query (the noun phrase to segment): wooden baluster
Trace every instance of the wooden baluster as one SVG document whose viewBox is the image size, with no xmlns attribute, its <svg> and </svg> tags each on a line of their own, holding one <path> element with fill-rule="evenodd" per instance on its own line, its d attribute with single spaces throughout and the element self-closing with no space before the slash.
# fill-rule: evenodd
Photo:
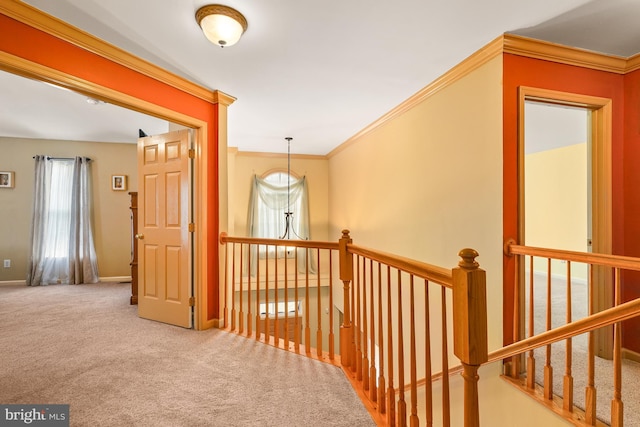
<svg viewBox="0 0 640 427">
<path fill-rule="evenodd" d="M 238 316 L 239 320 L 239 324 L 238 333 L 243 335 L 244 329 L 244 322 L 243 299 L 243 268 L 244 244 L 240 243 L 240 258 L 239 271 L 240 275 L 239 288 L 239 312 Z"/>
<path fill-rule="evenodd" d="M 340 279 L 343 283 L 343 322 L 340 328 L 340 357 L 342 366 L 347 367 L 353 366 L 352 362 L 351 353 L 353 338 L 353 330 L 351 322 L 351 311 L 352 298 L 350 298 L 350 284 L 353 278 L 353 264 L 352 255 L 348 253 L 347 245 L 352 242 L 348 230 L 342 230 L 342 236 L 339 241 L 339 257 Z"/>
<path fill-rule="evenodd" d="M 256 327 L 255 336 L 256 340 L 260 339 L 261 332 L 260 323 L 261 318 L 260 317 L 260 245 L 256 245 L 256 314 L 255 319 Z"/>
<path fill-rule="evenodd" d="M 367 277 L 366 258 L 362 258 L 362 315 L 363 313 L 362 322 L 362 338 L 361 347 L 363 351 L 362 370 L 362 375 L 363 389 L 366 393 L 369 389 L 369 370 L 368 347 L 368 332 L 367 301 Z"/>
<path fill-rule="evenodd" d="M 448 427 L 450 426 L 450 390 L 448 352 L 448 338 L 447 319 L 446 288 L 441 286 L 441 311 L 442 347 L 441 360 L 442 358 L 442 381 L 443 385 L 442 398 L 443 426 Z"/>
<path fill-rule="evenodd" d="M 611 427 L 623 427 L 623 403 L 621 397 L 622 378 L 621 375 L 621 323 L 619 322 L 614 324 L 613 362 L 614 375 L 613 379 L 614 393 L 611 405 Z M 620 268 L 614 268 L 614 306 L 620 305 L 622 301 L 621 296 Z"/>
<path fill-rule="evenodd" d="M 396 413 L 394 381 L 393 335 L 392 321 L 391 290 L 391 270 L 390 266 L 387 266 L 387 324 L 388 338 L 387 343 L 388 365 L 388 374 L 389 380 L 387 392 L 387 424 L 390 426 L 396 426 Z"/>
<path fill-rule="evenodd" d="M 225 249 L 224 260 L 225 258 L 224 275 L 224 304 L 223 317 L 224 327 L 227 328 L 229 327 L 228 318 L 228 292 L 229 288 L 228 273 L 229 258 L 228 254 L 228 250 L 229 244 L 224 244 Z M 226 232 L 221 234 L 226 237 Z"/>
<path fill-rule="evenodd" d="M 410 368 L 411 404 L 410 427 L 419 427 L 419 421 L 417 413 L 417 371 L 416 350 L 415 311 L 414 277 L 412 273 L 410 276 Z"/>
<path fill-rule="evenodd" d="M 383 328 L 383 317 L 382 294 L 382 275 L 381 264 L 378 262 L 378 340 L 379 344 L 378 363 L 380 371 L 378 379 L 377 390 L 378 388 L 378 412 L 382 414 L 386 413 L 386 387 L 384 371 L 384 349 L 385 351 Z"/>
<path fill-rule="evenodd" d="M 323 348 L 322 325 L 322 316 L 321 293 L 321 283 L 320 274 L 317 274 L 317 324 L 318 322 L 316 337 L 316 344 L 317 356 L 321 358 L 323 354 Z M 320 248 L 317 251 L 317 265 L 319 270 L 321 264 L 320 253 Z"/>
<path fill-rule="evenodd" d="M 454 350 L 454 354 L 461 360 L 463 366 L 464 394 L 464 427 L 479 427 L 478 386 L 478 367 L 488 360 L 486 281 L 486 273 L 480 268 L 475 260 L 479 253 L 472 249 L 462 249 L 458 255 L 463 259 L 459 262 L 459 266 L 452 271 L 453 283 Z"/>
<path fill-rule="evenodd" d="M 279 327 L 279 280 L 278 273 L 279 245 L 274 245 L 275 251 L 274 263 L 275 267 L 274 270 L 275 274 L 274 285 L 274 303 L 275 307 L 274 330 L 274 345 L 279 348 L 280 344 Z"/>
<path fill-rule="evenodd" d="M 265 334 L 265 342 L 269 345 L 271 338 L 270 331 L 269 294 L 269 245 L 266 245 L 265 248 L 265 309 L 265 328 L 264 326 Z"/>
<path fill-rule="evenodd" d="M 335 357 L 335 345 L 334 322 L 334 315 L 333 288 L 333 254 L 332 250 L 328 250 L 329 262 L 329 359 L 333 361 Z M 318 275 L 320 270 L 320 266 L 318 266 Z"/>
<path fill-rule="evenodd" d="M 370 288 L 370 355 L 369 382 L 369 391 L 370 389 L 369 397 L 371 401 L 376 402 L 377 400 L 377 393 L 376 378 L 377 374 L 375 364 L 375 325 L 374 292 L 374 272 L 373 268 L 374 262 L 370 259 L 370 272 L 369 276 Z"/>
<path fill-rule="evenodd" d="M 398 269 L 397 286 L 398 290 L 397 294 L 398 302 L 398 330 L 398 372 L 399 382 L 398 386 L 399 392 L 399 396 L 397 404 L 398 420 L 398 426 L 406 426 L 406 410 L 404 374 L 404 346 L 403 327 L 402 304 L 402 286 L 401 271 Z"/>
<path fill-rule="evenodd" d="M 308 268 L 305 278 L 305 351 L 308 356 L 311 352 L 310 327 L 310 318 L 309 293 L 310 289 L 309 284 L 309 279 Z M 307 251 L 306 258 L 306 264 L 309 265 L 310 259 L 309 251 Z"/>
<path fill-rule="evenodd" d="M 518 342 L 523 338 L 521 328 L 522 312 L 524 312 L 523 301 L 521 301 L 521 291 L 524 286 L 521 279 L 520 263 L 523 257 L 519 255 L 515 255 L 514 260 L 515 267 L 514 268 L 515 272 L 514 287 L 514 296 L 513 305 L 514 309 L 513 318 L 513 342 Z M 522 355 L 516 355 L 511 358 L 510 376 L 515 379 L 519 377 L 521 369 L 521 365 Z"/>
<path fill-rule="evenodd" d="M 285 256 L 285 260 L 284 283 L 284 294 L 283 298 L 285 319 L 284 320 L 284 331 L 283 348 L 288 350 L 289 346 L 289 336 L 288 313 L 288 298 L 289 276 L 288 272 L 289 256 L 289 248 L 285 246 L 285 250 L 284 252 Z"/>
<path fill-rule="evenodd" d="M 431 349 L 430 322 L 429 282 L 425 278 L 425 295 L 424 308 L 425 352 L 425 405 L 426 427 L 433 427 L 433 407 L 432 374 Z"/>
<path fill-rule="evenodd" d="M 565 374 L 563 380 L 563 409 L 570 412 L 573 412 L 573 388 L 572 365 L 572 339 L 568 338 L 566 341 L 566 355 Z M 566 322 L 568 324 L 572 322 L 572 300 L 571 277 L 571 261 L 567 261 L 567 272 L 566 276 L 567 278 L 566 283 L 567 287 L 566 292 L 567 305 Z"/>
<path fill-rule="evenodd" d="M 252 328 L 253 316 L 252 312 L 251 285 L 251 278 L 252 256 L 252 244 L 248 244 L 248 278 L 247 301 L 247 306 L 248 310 L 247 317 L 247 337 L 251 337 L 253 332 Z"/>
<path fill-rule="evenodd" d="M 534 313 L 535 306 L 534 305 L 534 257 L 530 255 L 529 259 L 530 263 L 529 268 L 529 306 L 528 315 L 529 325 L 528 327 L 529 337 L 535 336 Z M 535 388 L 535 363 L 534 350 L 530 350 L 528 355 L 527 364 L 527 386 L 530 390 Z"/>
<path fill-rule="evenodd" d="M 355 360 L 356 362 L 356 378 L 358 381 L 362 381 L 362 362 L 361 333 L 362 322 L 361 321 L 361 299 L 360 290 L 361 284 L 360 263 L 361 257 L 356 255 L 356 276 L 355 274 L 356 282 L 355 286 L 356 294 L 355 298 L 356 308 L 356 313 L 354 327 L 356 350 Z"/>
<path fill-rule="evenodd" d="M 553 368 L 551 365 L 551 345 L 546 345 L 546 354 L 544 370 L 544 382 L 543 395 L 545 399 L 552 400 L 553 398 Z M 546 331 L 550 331 L 552 327 L 551 318 L 552 320 L 551 303 L 551 259 L 547 257 L 547 287 L 546 310 Z"/>
<path fill-rule="evenodd" d="M 357 342 L 358 318 L 355 307 L 356 307 L 356 300 L 355 291 L 356 285 L 355 280 L 352 280 L 351 293 L 351 312 L 353 315 L 352 319 L 351 349 L 350 355 L 351 365 L 351 369 L 353 373 L 357 373 Z M 355 262 L 357 266 L 357 257 Z"/>
<path fill-rule="evenodd" d="M 230 330 L 235 332 L 236 328 L 236 314 L 235 297 L 236 291 L 235 293 L 236 273 L 236 245 L 237 244 L 233 243 L 232 250 L 232 283 L 231 296 L 232 300 L 231 305 L 232 309 L 231 310 L 231 326 Z"/>
<path fill-rule="evenodd" d="M 594 331 L 590 331 L 588 334 L 588 350 L 587 385 L 585 391 L 585 421 L 587 425 L 596 426 L 596 404 L 597 392 L 595 386 L 595 342 Z M 594 314 L 594 272 L 593 264 L 589 264 L 588 283 L 588 307 L 589 315 Z"/>
<path fill-rule="evenodd" d="M 300 334 L 301 330 L 299 311 L 299 283 L 298 274 L 296 274 L 295 279 L 295 289 L 294 293 L 295 303 L 294 333 L 294 348 L 296 353 L 300 354 L 300 342 L 301 338 Z M 299 252 L 296 248 L 295 257 L 295 261 L 297 267 L 298 261 Z M 306 264 L 306 274 L 308 275 L 309 266 Z M 308 248 L 305 248 L 305 254 L 307 250 L 308 252 Z"/>
</svg>

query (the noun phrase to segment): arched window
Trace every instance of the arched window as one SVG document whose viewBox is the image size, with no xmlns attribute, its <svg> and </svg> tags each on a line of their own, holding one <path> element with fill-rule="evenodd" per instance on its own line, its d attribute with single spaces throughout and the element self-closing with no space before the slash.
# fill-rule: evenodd
<svg viewBox="0 0 640 427">
<path fill-rule="evenodd" d="M 267 174 L 264 178 L 254 177 L 249 210 L 249 236 L 254 237 L 280 239 L 278 238 L 297 239 L 309 239 L 309 225 L 308 194 L 306 182 L 306 177 L 298 178 L 285 172 L 278 171 Z M 287 231 L 287 212 L 289 219 L 289 228 Z"/>
<path fill-rule="evenodd" d="M 250 237 L 277 239 L 304 240 L 310 239 L 309 223 L 308 190 L 305 176 L 299 178 L 285 172 L 277 171 L 268 174 L 262 178 L 254 175 L 250 199 L 248 217 L 248 233 Z M 267 248 L 261 245 L 258 253 L 253 254 L 263 259 L 268 252 L 270 257 L 276 255 L 275 248 L 271 246 Z M 302 272 L 306 270 L 306 259 L 308 254 L 303 250 L 298 253 L 298 266 Z M 315 272 L 315 262 L 311 257 L 309 268 L 310 272 Z M 283 258 L 286 246 L 282 246 L 277 256 Z M 289 227 L 287 231 L 287 216 L 289 221 Z"/>
</svg>

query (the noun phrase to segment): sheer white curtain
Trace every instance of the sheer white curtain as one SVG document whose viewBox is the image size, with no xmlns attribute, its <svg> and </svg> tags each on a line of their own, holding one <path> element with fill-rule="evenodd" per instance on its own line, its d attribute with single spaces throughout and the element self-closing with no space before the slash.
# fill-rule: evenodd
<svg viewBox="0 0 640 427">
<path fill-rule="evenodd" d="M 290 223 L 291 228 L 287 237 L 293 240 L 306 240 L 310 238 L 308 195 L 306 176 L 299 179 L 291 177 L 287 174 L 282 174 L 292 180 L 289 184 L 285 181 L 278 183 L 270 182 L 268 178 L 264 179 L 254 176 L 251 191 L 247 224 L 250 237 L 256 237 L 277 239 L 283 237 L 285 233 L 285 212 L 292 212 Z M 306 271 L 306 249 L 298 249 L 298 268 L 302 271 Z M 315 273 L 315 257 L 310 253 L 309 273 Z M 264 248 L 261 247 L 260 257 L 265 257 Z M 276 254 L 271 247 L 269 254 L 271 256 Z M 284 256 L 284 248 L 278 256 Z M 252 274 L 256 272 L 252 269 Z"/>
<path fill-rule="evenodd" d="M 27 285 L 34 286 L 61 283 L 67 284 L 94 283 L 99 280 L 95 250 L 93 242 L 91 218 L 90 159 L 78 157 L 70 160 L 62 159 L 52 159 L 40 155 L 35 157 L 35 177 L 31 235 L 31 243 L 27 279 Z"/>
</svg>

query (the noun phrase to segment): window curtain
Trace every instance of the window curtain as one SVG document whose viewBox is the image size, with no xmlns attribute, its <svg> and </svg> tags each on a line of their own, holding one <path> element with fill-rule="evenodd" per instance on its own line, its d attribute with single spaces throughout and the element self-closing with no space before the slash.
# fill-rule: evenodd
<svg viewBox="0 0 640 427">
<path fill-rule="evenodd" d="M 34 201 L 32 215 L 31 242 L 27 276 L 27 285 L 32 286 L 46 285 L 59 283 L 68 284 L 95 283 L 99 281 L 97 261 L 93 239 L 91 215 L 92 215 L 91 202 L 90 159 L 81 157 L 69 160 L 53 159 L 38 154 L 35 159 Z"/>
<path fill-rule="evenodd" d="M 291 182 L 288 189 L 287 184 L 281 185 L 276 185 L 254 175 L 251 190 L 248 217 L 248 228 L 250 237 L 255 237 L 277 239 L 283 237 L 285 230 L 285 212 L 292 212 L 291 227 L 288 237 L 292 240 L 306 240 L 310 238 L 308 194 L 306 176 Z M 302 273 L 307 271 L 307 249 L 301 248 L 298 250 L 298 268 Z M 314 274 L 316 270 L 314 254 L 309 251 L 309 273 Z M 256 250 L 252 254 L 253 260 L 258 256 L 265 258 L 265 249 L 261 247 L 260 255 Z M 252 263 L 251 275 L 255 275 L 256 263 Z M 284 246 L 277 257 L 284 257 Z M 275 256 L 275 251 L 271 248 L 268 256 Z M 288 254 L 289 258 L 296 255 Z"/>
</svg>

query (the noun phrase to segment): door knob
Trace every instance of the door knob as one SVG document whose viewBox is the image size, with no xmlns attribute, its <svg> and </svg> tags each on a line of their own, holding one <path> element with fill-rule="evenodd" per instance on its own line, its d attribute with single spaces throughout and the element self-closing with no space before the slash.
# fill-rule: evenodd
<svg viewBox="0 0 640 427">
<path fill-rule="evenodd" d="M 136 234 L 134 237 L 137 239 L 141 240 L 144 239 L 144 235 L 142 234 Z"/>
</svg>

